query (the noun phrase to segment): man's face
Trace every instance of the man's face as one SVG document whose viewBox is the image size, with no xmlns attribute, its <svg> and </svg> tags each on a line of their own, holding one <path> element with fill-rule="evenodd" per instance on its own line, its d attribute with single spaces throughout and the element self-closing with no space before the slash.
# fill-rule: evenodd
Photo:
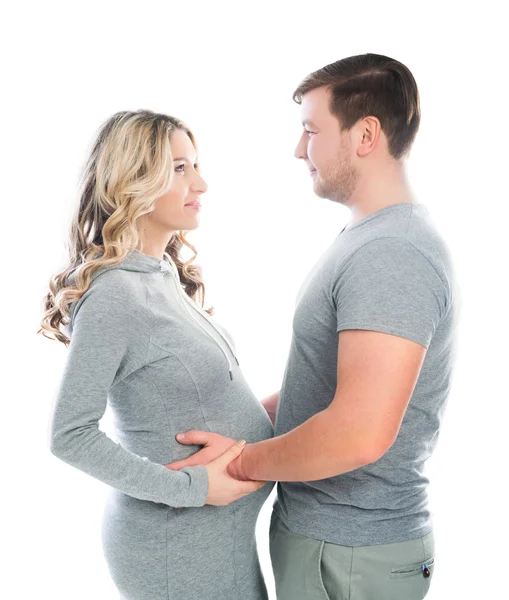
<svg viewBox="0 0 509 600">
<path fill-rule="evenodd" d="M 352 144 L 349 131 L 340 132 L 340 124 L 337 117 L 329 111 L 329 91 L 323 86 L 307 92 L 302 98 L 301 115 L 304 129 L 295 151 L 295 156 L 304 160 L 311 173 L 314 191 L 317 196 L 348 205 L 348 200 L 354 190 L 358 177 L 358 170 L 353 166 Z"/>
</svg>

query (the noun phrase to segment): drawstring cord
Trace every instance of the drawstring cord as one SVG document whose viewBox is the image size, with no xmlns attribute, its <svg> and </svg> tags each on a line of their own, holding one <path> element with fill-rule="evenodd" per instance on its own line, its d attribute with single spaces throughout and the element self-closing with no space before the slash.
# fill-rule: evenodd
<svg viewBox="0 0 509 600">
<path fill-rule="evenodd" d="M 206 311 L 202 310 L 184 291 L 181 286 L 178 271 L 171 258 L 167 252 L 164 252 L 168 265 L 175 276 L 174 281 L 177 286 L 179 296 L 184 305 L 191 316 L 212 340 L 213 340 L 223 353 L 228 363 L 230 379 L 233 380 L 233 374 L 231 362 L 227 354 L 223 348 L 218 342 L 202 324 L 196 317 L 189 307 L 190 304 L 194 310 L 198 312 L 213 326 L 215 330 L 227 344 L 238 365 L 240 364 L 233 348 L 229 341 L 216 326 L 215 324 Z"/>
</svg>

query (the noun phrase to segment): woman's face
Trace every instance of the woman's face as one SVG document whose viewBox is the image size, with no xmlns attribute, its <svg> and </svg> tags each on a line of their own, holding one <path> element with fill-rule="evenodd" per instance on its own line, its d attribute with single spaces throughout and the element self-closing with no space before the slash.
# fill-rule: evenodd
<svg viewBox="0 0 509 600">
<path fill-rule="evenodd" d="M 147 215 L 149 223 L 165 232 L 186 231 L 196 229 L 199 224 L 199 218 L 201 195 L 206 191 L 208 186 L 197 170 L 197 160 L 195 148 L 189 137 L 184 131 L 177 129 L 172 132 L 170 142 L 173 159 L 173 173 L 169 191 L 157 198 L 154 210 Z"/>
</svg>

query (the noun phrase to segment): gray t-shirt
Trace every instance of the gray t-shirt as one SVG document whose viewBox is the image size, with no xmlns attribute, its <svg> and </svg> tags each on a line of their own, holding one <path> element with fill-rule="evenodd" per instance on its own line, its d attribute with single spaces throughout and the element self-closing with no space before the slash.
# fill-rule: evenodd
<svg viewBox="0 0 509 600">
<path fill-rule="evenodd" d="M 424 535 L 433 529 L 427 498 L 428 479 L 424 473 L 424 465 L 436 446 L 439 428 L 451 384 L 452 369 L 455 358 L 455 331 L 458 301 L 451 257 L 444 241 L 433 224 L 426 207 L 419 203 L 405 203 L 388 206 L 364 218 L 341 232 L 313 268 L 298 293 L 290 352 L 278 404 L 274 435 L 279 436 L 293 429 L 330 405 L 337 387 L 338 332 L 347 329 L 375 330 L 409 339 L 427 347 L 427 352 L 417 382 L 395 442 L 381 459 L 364 467 L 330 478 L 307 482 L 278 482 L 274 510 L 291 531 L 301 535 L 342 545 L 353 546 L 384 544 L 413 539 Z"/>
</svg>

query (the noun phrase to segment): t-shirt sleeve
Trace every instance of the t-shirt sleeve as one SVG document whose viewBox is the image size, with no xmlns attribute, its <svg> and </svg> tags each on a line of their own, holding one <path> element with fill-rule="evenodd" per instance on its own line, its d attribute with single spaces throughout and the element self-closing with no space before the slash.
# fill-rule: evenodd
<svg viewBox="0 0 509 600">
<path fill-rule="evenodd" d="M 147 352 L 150 333 L 150 311 L 131 298 L 132 293 L 120 286 L 104 285 L 99 277 L 75 304 L 68 329 L 71 341 L 67 348 L 67 357 L 51 417 L 50 434 L 50 450 L 58 458 L 111 486 L 135 498 L 162 503 L 172 506 L 199 507 L 204 505 L 208 494 L 208 473 L 204 465 L 189 466 L 175 471 L 131 452 L 99 430 L 99 422 L 106 410 L 108 392 L 116 383 L 142 366 Z"/>
<path fill-rule="evenodd" d="M 349 329 L 358 329 L 378 331 L 402 337 L 418 343 L 428 348 L 437 327 L 446 311 L 448 303 L 448 294 L 447 289 L 435 268 L 425 256 L 407 240 L 400 238 L 382 238 L 367 243 L 354 253 L 338 271 L 332 282 L 332 297 L 336 312 L 337 322 L 337 331 Z"/>
</svg>

